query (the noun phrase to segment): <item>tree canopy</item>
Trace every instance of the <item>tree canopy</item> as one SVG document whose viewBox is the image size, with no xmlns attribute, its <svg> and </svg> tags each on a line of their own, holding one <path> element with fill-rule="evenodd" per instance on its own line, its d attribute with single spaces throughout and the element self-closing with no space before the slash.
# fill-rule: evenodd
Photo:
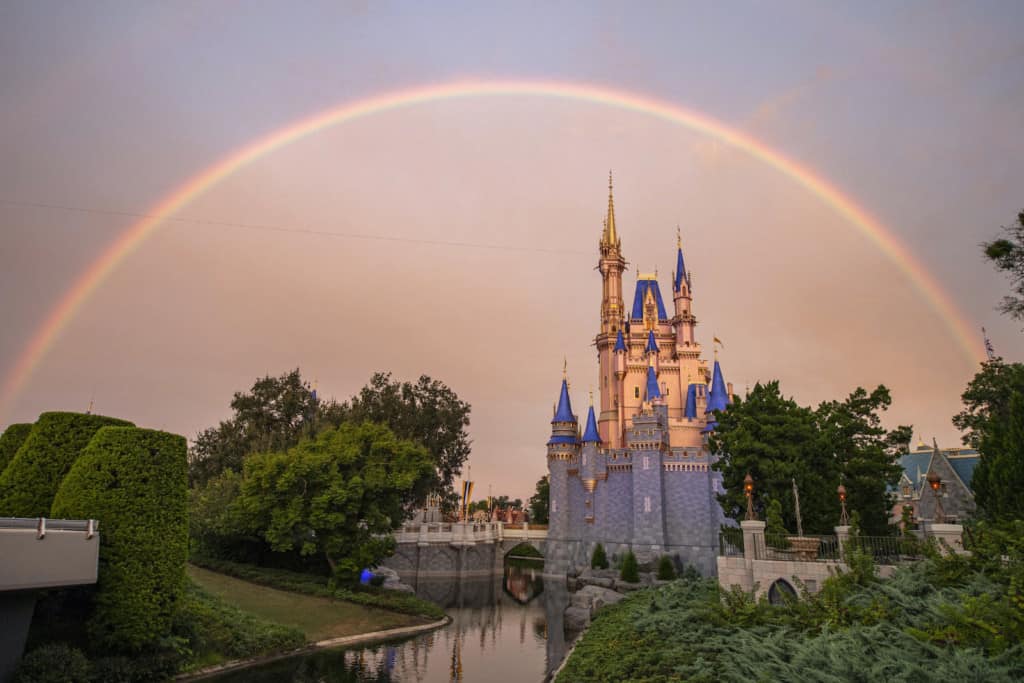
<svg viewBox="0 0 1024 683">
<path fill-rule="evenodd" d="M 963 444 L 978 448 L 987 434 L 991 431 L 994 425 L 1008 420 L 1011 396 L 1024 393 L 1024 363 L 1005 363 L 1002 358 L 996 357 L 982 363 L 981 369 L 969 383 L 961 397 L 965 408 L 952 419 L 954 426 L 964 432 Z"/>
<path fill-rule="evenodd" d="M 367 422 L 360 425 L 344 424 L 337 428 L 330 428 L 286 451 L 255 454 L 246 459 L 240 490 L 236 503 L 239 519 L 245 519 L 249 532 L 265 540 L 273 550 L 281 552 L 295 551 L 302 555 L 320 554 L 327 560 L 337 581 L 351 583 L 357 578 L 360 570 L 376 564 L 393 550 L 392 530 L 402 523 L 411 503 L 422 498 L 434 480 L 433 462 L 426 448 L 412 441 L 398 438 L 388 427 Z"/>
<path fill-rule="evenodd" d="M 998 310 L 1018 320 L 1024 320 L 1024 210 L 1018 213 L 1016 224 L 1003 227 L 1004 237 L 983 244 L 984 254 L 995 266 L 997 270 L 1007 273 L 1011 280 L 1011 295 L 1005 297 Z"/>
<path fill-rule="evenodd" d="M 549 524 L 549 510 L 550 484 L 548 475 L 544 475 L 537 483 L 534 495 L 528 500 L 531 521 L 538 524 Z"/>
<path fill-rule="evenodd" d="M 755 507 L 762 519 L 773 500 L 781 506 L 783 527 L 793 530 L 797 528 L 792 483 L 798 484 L 804 532 L 815 534 L 830 533 L 838 520 L 839 506 L 836 490 L 841 482 L 847 487 L 849 509 L 859 511 L 866 533 L 886 534 L 891 503 L 888 488 L 896 483 L 900 470 L 895 457 L 910 440 L 910 427 L 899 427 L 890 431 L 881 426 L 880 413 L 892 403 L 888 389 L 881 385 L 870 393 L 859 387 L 843 401 L 823 402 L 815 411 L 783 396 L 778 381 L 756 384 L 744 398 L 737 397 L 728 410 L 715 413 L 718 424 L 710 439 L 710 449 L 720 458 L 713 467 L 722 472 L 725 492 L 717 496 L 727 516 L 740 521 L 746 513 L 743 479 L 750 472 L 755 482 Z"/>
</svg>

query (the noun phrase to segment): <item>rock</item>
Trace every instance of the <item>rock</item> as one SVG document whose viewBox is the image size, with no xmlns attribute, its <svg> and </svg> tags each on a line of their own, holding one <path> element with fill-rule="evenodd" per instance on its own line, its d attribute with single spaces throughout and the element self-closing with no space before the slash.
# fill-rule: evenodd
<svg viewBox="0 0 1024 683">
<path fill-rule="evenodd" d="M 628 592 L 640 590 L 646 587 L 643 583 L 632 583 L 619 580 L 620 581 L 616 581 L 615 587 L 616 591 L 623 592 Z"/>
<path fill-rule="evenodd" d="M 614 588 L 615 579 L 608 577 L 595 577 L 590 580 L 590 585 L 610 590 Z"/>
<path fill-rule="evenodd" d="M 398 580 L 396 574 L 396 578 L 387 577 L 381 587 L 381 588 L 398 592 L 411 593 L 415 593 L 414 588 Z"/>
<path fill-rule="evenodd" d="M 570 606 L 565 610 L 564 617 L 564 625 L 567 630 L 578 632 L 583 630 L 590 624 L 590 609 L 576 606 Z"/>
<path fill-rule="evenodd" d="M 381 576 L 385 578 L 385 581 L 392 579 L 396 581 L 400 580 L 398 574 L 395 570 L 382 566 L 378 566 L 372 570 L 373 576 Z"/>
</svg>

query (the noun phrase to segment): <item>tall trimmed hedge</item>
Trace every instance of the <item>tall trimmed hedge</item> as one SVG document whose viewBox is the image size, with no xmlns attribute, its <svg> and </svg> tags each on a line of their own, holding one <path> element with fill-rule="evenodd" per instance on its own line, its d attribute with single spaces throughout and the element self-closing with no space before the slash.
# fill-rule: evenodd
<svg viewBox="0 0 1024 683">
<path fill-rule="evenodd" d="M 133 426 L 130 422 L 114 418 L 88 414 L 59 412 L 48 412 L 41 415 L 14 458 L 0 476 L 0 516 L 37 517 L 50 516 L 51 505 L 61 483 L 82 451 L 101 428 L 111 425 Z"/>
<path fill-rule="evenodd" d="M 165 432 L 131 427 L 105 427 L 97 432 L 63 482 L 53 504 L 53 516 L 99 519 L 101 536 L 99 572 L 95 610 L 88 626 L 89 634 L 100 643 L 119 650 L 139 651 L 151 647 L 170 631 L 172 619 L 183 588 L 188 539 L 186 442 L 183 437 Z"/>
<path fill-rule="evenodd" d="M 13 460 L 16 453 L 28 437 L 33 428 L 33 424 L 29 423 L 10 424 L 0 435 L 0 473 L 2 473 L 9 463 Z"/>
</svg>

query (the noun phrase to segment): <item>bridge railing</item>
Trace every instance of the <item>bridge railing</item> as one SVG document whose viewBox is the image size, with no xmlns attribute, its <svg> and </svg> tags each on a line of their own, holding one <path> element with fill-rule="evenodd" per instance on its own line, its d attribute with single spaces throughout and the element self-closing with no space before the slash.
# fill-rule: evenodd
<svg viewBox="0 0 1024 683">
<path fill-rule="evenodd" d="M 509 525 L 499 522 L 468 522 L 464 523 L 407 523 L 394 533 L 396 543 L 456 543 L 460 542 L 479 543 L 495 542 L 503 538 L 526 539 L 544 539 L 547 535 L 547 526 L 522 524 L 518 525 Z"/>
</svg>

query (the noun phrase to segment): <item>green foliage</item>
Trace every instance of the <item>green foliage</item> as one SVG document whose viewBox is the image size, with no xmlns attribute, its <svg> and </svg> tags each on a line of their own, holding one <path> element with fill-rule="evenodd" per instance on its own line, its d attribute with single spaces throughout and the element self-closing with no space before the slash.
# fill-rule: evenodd
<svg viewBox="0 0 1024 683">
<path fill-rule="evenodd" d="M 1007 363 L 997 357 L 982 363 L 980 371 L 973 377 L 961 397 L 965 408 L 952 419 L 954 426 L 965 432 L 963 439 L 964 443 L 972 447 L 979 448 L 984 438 L 990 434 L 995 425 L 1006 422 L 1009 418 L 1010 402 L 1013 395 L 1024 394 L 1024 363 Z"/>
<path fill-rule="evenodd" d="M 815 411 L 782 396 L 777 380 L 764 384 L 757 383 L 744 399 L 737 399 L 729 409 L 716 415 L 718 424 L 710 439 L 710 449 L 720 457 L 713 467 L 723 473 L 724 494 L 717 496 L 726 514 L 739 522 L 747 511 L 742 481 L 749 471 L 755 482 L 755 507 L 764 515 L 764 500 L 777 501 L 781 504 L 783 528 L 797 528 L 792 487 L 793 479 L 799 486 L 804 531 L 811 534 L 829 533 L 838 519 L 837 487 L 841 480 L 847 488 L 849 509 L 861 511 L 866 529 L 874 535 L 887 534 L 891 501 L 887 489 L 896 482 L 901 471 L 895 461 L 899 450 L 910 440 L 909 426 L 887 431 L 881 427 L 880 415 L 892 402 L 887 388 L 880 386 L 870 393 L 859 387 L 843 401 L 824 402 Z"/>
<path fill-rule="evenodd" d="M 1024 391 L 1012 395 L 1005 420 L 995 420 L 982 440 L 980 447 L 981 458 L 972 478 L 972 485 L 976 498 L 976 502 L 988 518 L 998 520 L 1024 520 L 1024 431 Z"/>
<path fill-rule="evenodd" d="M 777 538 L 784 537 L 789 533 L 783 520 L 781 503 L 776 499 L 772 499 L 767 507 L 766 514 L 766 526 L 765 530 L 766 534 Z"/>
<path fill-rule="evenodd" d="M 533 523 L 542 524 L 549 524 L 549 510 L 550 484 L 548 475 L 545 475 L 537 482 L 534 495 L 529 499 L 528 504 L 530 512 L 530 517 Z"/>
<path fill-rule="evenodd" d="M 664 555 L 660 558 L 657 570 L 657 579 L 665 581 L 673 580 L 677 578 L 675 566 L 671 557 L 667 555 Z"/>
<path fill-rule="evenodd" d="M 190 454 L 190 479 L 192 484 L 202 484 L 226 470 L 241 472 L 244 458 L 254 452 L 283 451 L 296 445 L 302 437 L 314 435 L 321 424 L 329 423 L 340 407 L 334 401 L 317 401 L 309 383 L 302 379 L 298 368 L 278 377 L 267 376 L 256 380 L 249 393 L 236 392 L 230 405 L 234 413 L 231 418 L 198 434 Z"/>
<path fill-rule="evenodd" d="M 305 637 L 299 629 L 270 622 L 238 609 L 202 589 L 191 580 L 187 580 L 185 592 L 174 622 L 174 633 L 187 641 L 190 654 L 189 661 L 183 668 L 189 669 L 196 664 L 203 664 L 215 658 L 237 659 L 251 657 L 298 648 L 305 643 Z"/>
<path fill-rule="evenodd" d="M 394 542 L 391 532 L 401 524 L 410 505 L 424 496 L 434 477 L 433 463 L 425 448 L 408 440 L 400 440 L 385 426 L 369 423 L 356 426 L 348 424 L 321 432 L 315 439 L 305 440 L 285 453 L 263 453 L 247 457 L 240 492 L 236 502 L 239 517 L 248 525 L 247 531 L 264 539 L 274 551 L 323 556 L 331 567 L 334 579 L 342 584 L 355 585 L 362 568 L 374 566 L 393 551 Z"/>
<path fill-rule="evenodd" d="M 568 660 L 557 681 L 623 681 L 809 680 L 832 681 L 917 680 L 956 680 L 1014 681 L 1024 676 L 1024 604 L 1020 590 L 1024 585 L 1024 526 L 1024 522 L 997 528 L 980 525 L 972 535 L 971 556 L 943 556 L 934 549 L 928 559 L 900 568 L 890 580 L 879 580 L 870 572 L 849 571 L 827 580 L 817 594 L 802 593 L 800 599 L 775 607 L 738 589 L 723 590 L 711 579 L 683 579 L 654 590 L 636 591 L 620 603 L 600 611 Z"/>
<path fill-rule="evenodd" d="M 639 582 L 639 568 L 635 554 L 630 550 L 624 555 L 620 572 L 620 579 L 626 582 L 635 583 Z"/>
<path fill-rule="evenodd" d="M 20 423 L 16 424 L 10 424 L 0 435 L 0 473 L 2 473 L 9 463 L 13 460 L 16 453 L 28 437 L 31 432 L 34 425 L 30 423 Z"/>
<path fill-rule="evenodd" d="M 332 587 L 326 577 L 278 569 L 273 569 L 202 556 L 194 556 L 191 560 L 193 564 L 224 574 L 274 588 L 316 596 L 340 599 L 370 607 L 377 607 L 400 613 L 437 619 L 442 619 L 446 615 L 440 607 L 408 593 L 355 586 L 350 589 Z"/>
<path fill-rule="evenodd" d="M 27 438 L 0 477 L 0 515 L 7 516 L 34 517 L 50 516 L 51 505 L 61 483 L 82 451 L 101 428 L 112 425 L 131 426 L 131 422 L 90 414 L 49 412 L 41 414 Z"/>
<path fill-rule="evenodd" d="M 605 549 L 601 543 L 597 543 L 593 551 L 591 561 L 591 567 L 594 569 L 608 569 L 609 564 Z"/>
<path fill-rule="evenodd" d="M 398 438 L 411 440 L 424 446 L 430 454 L 436 470 L 437 480 L 432 492 L 446 496 L 451 504 L 456 500 L 453 483 L 470 453 L 470 440 L 466 429 L 469 425 L 471 406 L 462 400 L 444 383 L 424 375 L 415 383 L 394 381 L 389 373 L 377 373 L 373 375 L 367 385 L 338 411 L 338 424 L 342 420 L 353 423 L 368 421 L 387 425 Z"/>
<path fill-rule="evenodd" d="M 96 433 L 63 482 L 53 505 L 53 517 L 92 518 L 100 520 L 100 562 L 95 611 L 88 628 L 95 641 L 116 650 L 139 651 L 150 647 L 168 635 L 183 583 L 188 540 L 186 443 L 183 437 L 159 431 L 124 427 L 104 427 Z"/>
<path fill-rule="evenodd" d="M 1011 290 L 1014 295 L 1005 297 L 998 310 L 1018 320 L 1024 320 L 1024 210 L 1017 214 L 1017 224 L 1003 227 L 1005 237 L 983 244 L 985 256 L 994 264 L 997 270 L 1007 273 L 1011 280 Z"/>
<path fill-rule="evenodd" d="M 26 654 L 19 663 L 13 678 L 13 683 L 87 683 L 90 679 L 89 661 L 81 651 L 61 643 L 54 643 L 39 647 Z"/>
<path fill-rule="evenodd" d="M 529 543 L 523 542 L 512 548 L 506 555 L 508 556 L 527 557 L 539 559 L 543 559 L 543 556 L 541 552 Z"/>
<path fill-rule="evenodd" d="M 226 470 L 220 474 L 207 481 L 205 485 L 194 485 L 189 491 L 189 529 L 192 552 L 219 556 L 230 555 L 232 549 L 245 541 L 245 520 L 240 517 L 234 504 L 240 494 L 242 475 L 232 470 Z"/>
</svg>

